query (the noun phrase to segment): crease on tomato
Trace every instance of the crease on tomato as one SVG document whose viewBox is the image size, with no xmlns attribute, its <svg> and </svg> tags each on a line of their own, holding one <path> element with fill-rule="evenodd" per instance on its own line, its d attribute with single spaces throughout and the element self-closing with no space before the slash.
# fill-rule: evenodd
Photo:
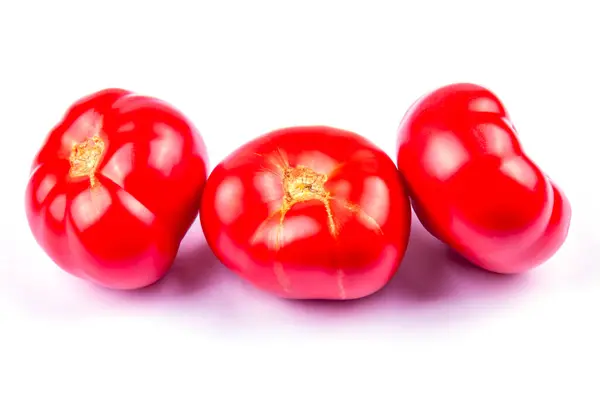
<svg viewBox="0 0 600 400">
<path fill-rule="evenodd" d="M 290 165 L 287 155 L 282 149 L 277 148 L 274 152 L 266 156 L 254 153 L 266 160 L 271 166 L 261 165 L 261 170 L 270 176 L 277 177 L 269 179 L 266 186 L 279 185 L 281 190 L 281 195 L 276 196 L 278 204 L 274 210 L 263 220 L 254 233 L 250 241 L 253 245 L 262 235 L 267 226 L 274 218 L 278 217 L 274 242 L 274 272 L 277 280 L 286 294 L 291 292 L 291 281 L 289 275 L 285 271 L 282 263 L 279 259 L 280 252 L 285 242 L 284 229 L 287 214 L 295 205 L 311 201 L 317 201 L 321 203 L 327 215 L 327 224 L 329 232 L 336 243 L 339 239 L 341 225 L 333 210 L 332 202 L 336 202 L 369 229 L 373 230 L 378 234 L 383 235 L 383 231 L 375 218 L 365 211 L 361 205 L 333 195 L 331 191 L 326 188 L 330 175 L 318 172 L 307 166 L 299 164 L 294 166 Z M 339 293 L 342 298 L 347 297 L 344 282 L 344 273 L 341 266 L 337 266 L 335 275 Z M 334 176 L 341 172 L 348 162 L 329 165 L 329 169 Z M 356 160 L 353 156 L 349 162 Z M 319 164 L 315 160 L 314 164 Z"/>
<path fill-rule="evenodd" d="M 67 245 L 69 251 L 74 259 L 86 268 L 78 268 L 77 275 L 104 286 L 111 280 L 111 276 L 122 275 L 127 268 L 140 269 L 140 260 L 145 260 L 148 255 L 158 252 L 166 259 L 175 257 L 179 246 L 179 242 L 169 240 L 165 242 L 161 238 L 170 238 L 169 228 L 156 218 L 154 214 L 133 196 L 118 185 L 105 177 L 99 175 L 99 183 L 93 188 L 81 184 L 76 186 L 70 184 L 70 205 L 65 212 L 65 230 L 70 240 Z M 137 261 L 131 262 L 131 267 L 123 267 L 127 259 L 110 259 L 100 260 L 98 254 L 87 246 L 81 235 L 87 235 L 86 230 L 100 223 L 109 211 L 115 212 L 114 205 L 118 202 L 118 211 L 128 213 L 120 215 L 120 220 L 127 219 L 140 223 L 135 228 L 137 233 L 141 230 L 150 230 L 153 234 L 140 242 L 136 242 L 138 235 L 134 232 L 124 235 L 119 232 L 119 242 L 115 242 L 115 238 L 110 236 L 102 238 L 107 249 L 118 245 L 122 247 L 131 237 L 140 251 L 136 254 Z M 145 277 L 137 274 L 128 278 L 132 282 L 144 281 Z M 85 240 L 97 240 L 88 236 Z M 164 242 L 167 246 L 160 246 Z M 151 269 L 148 274 L 153 275 Z"/>
<path fill-rule="evenodd" d="M 31 174 L 28 187 L 27 201 L 35 204 L 37 209 L 45 209 L 50 201 L 56 196 L 56 192 L 64 183 L 64 175 L 59 169 L 59 172 L 52 172 L 51 170 L 53 166 L 46 163 L 37 166 Z"/>
<path fill-rule="evenodd" d="M 525 228 L 522 238 L 518 242 L 508 247 L 498 247 L 496 251 L 483 253 L 478 250 L 478 246 L 474 243 L 463 243 L 455 239 L 454 233 L 443 230 L 440 239 L 453 248 L 474 264 L 479 265 L 485 265 L 488 270 L 504 273 L 516 273 L 521 271 L 524 267 L 528 268 L 549 258 L 555 252 L 547 253 L 559 242 L 553 238 L 549 239 L 548 235 L 555 236 L 560 230 L 549 231 L 553 224 L 553 220 L 561 219 L 560 209 L 560 199 L 557 199 L 554 186 L 548 178 L 540 172 L 544 180 L 545 192 L 545 198 L 543 212 L 535 217 L 535 230 L 530 227 Z M 547 256 L 541 256 L 545 250 Z M 493 241 L 493 237 L 486 239 Z M 561 221 L 555 221 L 556 225 Z"/>
<path fill-rule="evenodd" d="M 564 200 L 564 195 L 558 187 L 547 177 L 551 200 L 548 201 L 551 205 L 547 221 L 537 236 L 528 243 L 518 248 L 513 255 L 513 270 L 504 270 L 508 273 L 516 272 L 520 270 L 519 260 L 524 259 L 529 260 L 528 265 L 540 264 L 548 260 L 559 249 L 560 245 L 567 238 L 570 223 L 571 211 L 569 203 Z"/>
<path fill-rule="evenodd" d="M 64 173 L 51 172 L 53 166 L 48 163 L 44 163 L 37 166 L 31 175 L 27 190 L 27 202 L 35 205 L 27 208 L 27 215 L 31 231 L 36 239 L 49 254 L 52 260 L 63 269 L 77 276 L 81 276 L 80 270 L 69 261 L 71 255 L 69 247 L 58 238 L 66 230 L 66 213 L 68 202 L 66 190 L 67 184 Z"/>
</svg>

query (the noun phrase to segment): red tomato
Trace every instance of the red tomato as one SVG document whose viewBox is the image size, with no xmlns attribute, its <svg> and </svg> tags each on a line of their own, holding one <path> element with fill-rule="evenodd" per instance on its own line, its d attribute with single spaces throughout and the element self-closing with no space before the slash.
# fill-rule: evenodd
<svg viewBox="0 0 600 400">
<path fill-rule="evenodd" d="M 406 249 L 410 226 L 410 204 L 393 161 L 372 143 L 353 133 L 327 127 L 294 127 L 272 132 L 244 145 L 219 164 L 210 175 L 204 193 L 200 216 L 207 241 L 219 259 L 228 267 L 260 288 L 286 298 L 309 299 L 354 299 L 374 293 L 389 281 L 397 269 Z"/>
<path fill-rule="evenodd" d="M 515 130 L 504 107 L 495 95 L 482 87 L 471 84 L 454 84 L 439 89 L 423 97 L 414 104 L 405 117 L 399 129 L 398 166 L 406 181 L 416 214 L 428 231 L 448 244 L 475 264 L 485 269 L 501 273 L 518 273 L 539 265 L 551 257 L 564 242 L 570 225 L 571 211 L 568 200 L 561 191 L 524 152 L 516 136 Z"/>
<path fill-rule="evenodd" d="M 26 194 L 27 217 L 34 237 L 54 262 L 69 273 L 106 287 L 128 289 L 146 286 L 158 280 L 168 271 L 183 237 L 195 219 L 207 173 L 207 157 L 203 141 L 196 130 L 184 116 L 167 104 L 157 99 L 133 94 L 125 90 L 110 89 L 95 93 L 76 102 L 49 134 L 34 161 Z"/>
</svg>

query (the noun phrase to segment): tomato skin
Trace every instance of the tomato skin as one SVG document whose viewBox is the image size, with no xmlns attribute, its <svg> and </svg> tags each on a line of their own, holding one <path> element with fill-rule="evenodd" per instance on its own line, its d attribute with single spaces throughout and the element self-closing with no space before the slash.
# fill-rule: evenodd
<svg viewBox="0 0 600 400">
<path fill-rule="evenodd" d="M 206 179 L 208 158 L 203 140 L 195 128 L 180 112 L 161 100 L 120 89 L 107 89 L 92 94 L 75 102 L 51 131 L 33 161 L 25 198 L 27 218 L 33 235 L 38 243 L 57 265 L 71 274 L 105 287 L 117 289 L 135 289 L 150 285 L 165 275 L 173 262 L 181 241 L 195 219 Z M 97 150 L 100 155 L 89 164 L 81 158 L 96 154 L 90 150 Z M 80 156 L 73 156 L 76 145 L 84 146 Z M 76 168 L 83 168 L 84 173 L 78 173 Z M 93 172 L 89 172 L 90 165 L 94 165 Z"/>
<path fill-rule="evenodd" d="M 406 249 L 410 227 L 410 203 L 393 162 L 385 153 L 357 134 L 325 126 L 306 126 L 280 129 L 262 136 L 240 147 L 217 166 L 209 176 L 203 197 L 200 218 L 208 243 L 223 264 L 259 288 L 281 297 L 293 299 L 354 299 L 370 295 L 384 286 L 395 273 Z M 294 199 L 301 199 L 290 206 Z"/>
<path fill-rule="evenodd" d="M 519 273 L 538 266 L 548 259 L 561 247 L 568 233 L 571 216 L 571 207 L 565 195 L 524 152 L 508 114 L 500 100 L 490 91 L 478 85 L 463 83 L 442 87 L 420 98 L 407 113 L 400 125 L 398 136 L 397 163 L 407 185 L 415 213 L 428 231 L 478 266 L 497 273 Z"/>
</svg>

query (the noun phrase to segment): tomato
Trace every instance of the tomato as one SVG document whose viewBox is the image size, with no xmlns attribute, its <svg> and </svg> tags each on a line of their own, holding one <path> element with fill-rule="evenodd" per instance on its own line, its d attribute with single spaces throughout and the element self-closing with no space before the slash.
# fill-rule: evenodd
<svg viewBox="0 0 600 400">
<path fill-rule="evenodd" d="M 393 161 L 377 147 L 357 134 L 329 127 L 314 126 L 286 128 L 261 136 L 238 149 L 217 166 L 209 176 L 203 197 L 200 218 L 208 243 L 223 264 L 259 288 L 284 298 L 307 299 L 350 299 L 364 297 L 377 291 L 389 281 L 397 269 L 406 249 L 410 226 L 410 204 Z"/>
<path fill-rule="evenodd" d="M 517 273 L 536 267 L 550 258 L 561 246 L 567 236 L 571 217 L 571 207 L 565 195 L 524 152 L 505 108 L 498 98 L 487 89 L 473 84 L 453 84 L 438 89 L 418 100 L 406 114 L 399 128 L 397 163 L 406 182 L 416 214 L 427 230 L 478 266 L 499 273 Z"/>
<path fill-rule="evenodd" d="M 49 134 L 34 160 L 26 192 L 26 208 L 28 221 L 33 235 L 39 244 L 57 265 L 71 274 L 102 286 L 118 289 L 135 289 L 154 283 L 167 272 L 178 250 L 180 242 L 196 217 L 207 175 L 207 158 L 204 142 L 195 128 L 180 112 L 160 100 L 119 89 L 107 89 L 90 95 L 75 102 Z"/>
</svg>

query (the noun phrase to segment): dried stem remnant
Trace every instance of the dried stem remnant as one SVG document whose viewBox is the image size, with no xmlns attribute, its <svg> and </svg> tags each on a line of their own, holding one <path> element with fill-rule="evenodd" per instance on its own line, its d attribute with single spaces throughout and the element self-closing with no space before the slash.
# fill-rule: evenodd
<svg viewBox="0 0 600 400">
<path fill-rule="evenodd" d="M 91 187 L 94 187 L 98 182 L 95 175 L 100 159 L 104 151 L 105 147 L 104 141 L 96 134 L 80 143 L 74 144 L 69 159 L 71 166 L 68 174 L 72 177 L 89 177 Z"/>
</svg>

